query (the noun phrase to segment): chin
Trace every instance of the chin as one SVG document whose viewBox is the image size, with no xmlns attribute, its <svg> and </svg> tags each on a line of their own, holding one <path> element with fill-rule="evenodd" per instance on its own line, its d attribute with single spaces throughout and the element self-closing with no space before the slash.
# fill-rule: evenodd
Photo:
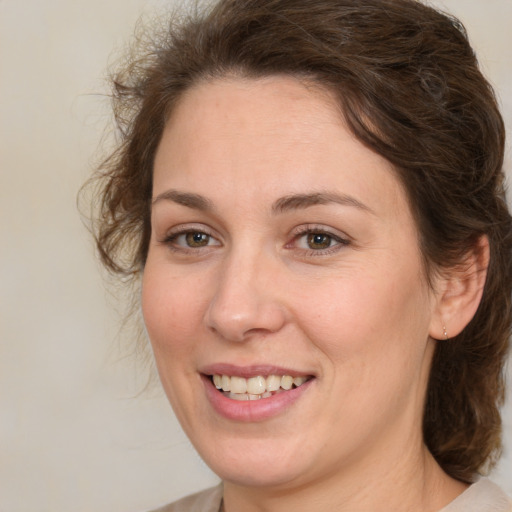
<svg viewBox="0 0 512 512">
<path fill-rule="evenodd" d="M 289 485 L 298 478 L 301 473 L 296 460 L 293 464 L 283 463 L 273 457 L 266 455 L 259 459 L 251 458 L 229 464 L 223 461 L 211 461 L 210 468 L 224 481 L 246 487 L 285 487 Z"/>
<path fill-rule="evenodd" d="M 314 465 L 307 463 L 307 455 L 301 447 L 303 443 L 287 443 L 285 439 L 266 439 L 252 440 L 231 438 L 221 443 L 215 443 L 215 450 L 206 449 L 196 444 L 196 448 L 208 466 L 223 480 L 237 485 L 251 487 L 263 487 L 286 486 L 299 478 L 301 474 L 308 473 L 307 468 Z M 298 456 L 302 451 L 302 457 L 299 461 Z"/>
</svg>

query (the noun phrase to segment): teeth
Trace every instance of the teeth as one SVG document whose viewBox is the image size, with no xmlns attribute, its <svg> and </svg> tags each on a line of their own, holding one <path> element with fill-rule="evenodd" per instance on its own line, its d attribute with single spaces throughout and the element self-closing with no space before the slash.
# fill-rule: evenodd
<svg viewBox="0 0 512 512">
<path fill-rule="evenodd" d="M 224 391 L 229 392 L 231 388 L 230 385 L 231 380 L 229 376 L 223 375 L 222 374 L 221 381 L 221 387 L 223 390 Z"/>
<path fill-rule="evenodd" d="M 290 376 L 284 375 L 286 376 L 282 376 L 281 381 L 281 387 L 286 390 L 288 390 L 292 388 L 293 382 L 293 378 Z"/>
<path fill-rule="evenodd" d="M 289 375 L 279 376 L 280 375 L 259 376 L 252 377 L 248 379 L 236 376 L 218 375 L 213 375 L 213 382 L 216 388 L 227 393 L 227 397 L 237 400 L 257 400 L 261 398 L 268 398 L 273 394 L 282 390 L 289 390 L 293 387 L 299 387 L 307 381 L 309 377 L 293 377 Z"/>
<path fill-rule="evenodd" d="M 265 392 L 266 388 L 266 379 L 261 376 L 256 376 L 258 377 L 253 377 L 247 380 L 247 392 L 254 395 L 259 395 Z"/>
<path fill-rule="evenodd" d="M 297 387 L 298 387 L 303 384 L 307 380 L 306 377 L 295 377 L 293 380 L 293 384 Z"/>
<path fill-rule="evenodd" d="M 247 381 L 245 378 L 233 376 L 232 378 L 231 376 L 231 384 L 230 382 L 231 387 L 230 392 L 238 394 L 242 394 L 247 392 Z"/>
<path fill-rule="evenodd" d="M 214 375 L 213 378 L 213 382 L 215 386 L 217 389 L 221 389 L 222 387 L 222 376 L 218 375 Z"/>
<path fill-rule="evenodd" d="M 271 375 L 267 377 L 266 382 L 266 387 L 267 391 L 276 391 L 280 388 L 281 384 L 281 376 Z"/>
<path fill-rule="evenodd" d="M 239 401 L 245 401 L 249 399 L 249 395 L 245 393 L 243 394 L 241 394 L 229 392 L 228 397 L 229 395 L 229 398 Z"/>
</svg>

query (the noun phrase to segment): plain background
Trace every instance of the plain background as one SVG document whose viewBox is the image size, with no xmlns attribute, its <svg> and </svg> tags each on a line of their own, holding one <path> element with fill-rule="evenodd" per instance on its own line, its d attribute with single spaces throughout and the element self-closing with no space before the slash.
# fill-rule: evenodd
<svg viewBox="0 0 512 512">
<path fill-rule="evenodd" d="M 107 90 L 104 78 L 107 62 L 125 45 L 140 14 L 169 6 L 162 0 L 0 0 L 0 471 L 0 512 L 52 511 L 139 512 L 215 483 L 218 479 L 208 471 L 181 432 L 159 388 L 140 394 L 146 378 L 144 370 L 127 353 L 131 343 L 127 331 L 118 335 L 119 317 L 100 278 L 91 240 L 82 225 L 76 207 L 76 192 L 91 170 L 109 118 L 108 101 L 102 94 Z M 436 2 L 463 19 L 486 73 L 496 87 L 510 133 L 512 126 L 512 2 L 508 0 L 447 0 Z M 505 409 L 506 452 L 493 478 L 512 494 L 512 407 L 510 401 Z M 507 168 L 512 167 L 508 143 Z"/>
</svg>

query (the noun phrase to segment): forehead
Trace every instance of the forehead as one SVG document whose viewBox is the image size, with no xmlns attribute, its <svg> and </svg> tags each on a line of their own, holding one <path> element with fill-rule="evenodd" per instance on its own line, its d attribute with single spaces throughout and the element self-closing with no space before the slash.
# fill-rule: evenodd
<svg viewBox="0 0 512 512">
<path fill-rule="evenodd" d="M 232 155 L 242 145 L 244 150 L 249 149 L 251 141 L 262 150 L 279 145 L 284 151 L 290 143 L 297 151 L 301 145 L 319 141 L 325 137 L 325 128 L 327 124 L 339 125 L 343 120 L 332 94 L 318 85 L 283 76 L 273 76 L 259 79 L 241 79 L 229 78 L 202 82 L 187 90 L 178 102 L 167 123 L 165 131 L 175 139 L 179 138 L 188 145 L 193 144 L 202 150 L 224 149 L 227 141 Z M 261 158 L 266 155 L 262 151 Z M 189 140 L 192 134 L 194 140 Z"/>
<path fill-rule="evenodd" d="M 332 95 L 320 86 L 302 82 L 294 78 L 277 76 L 263 79 L 227 79 L 200 83 L 186 92 L 176 106 L 166 125 L 155 160 L 154 196 L 168 188 L 184 189 L 223 200 L 243 197 L 247 200 L 256 196 L 261 202 L 269 194 L 268 200 L 273 201 L 277 195 L 336 189 L 339 193 L 347 193 L 379 203 L 383 199 L 392 206 L 401 202 L 396 200 L 403 192 L 391 164 L 386 160 L 361 144 L 345 126 L 340 109 Z"/>
</svg>

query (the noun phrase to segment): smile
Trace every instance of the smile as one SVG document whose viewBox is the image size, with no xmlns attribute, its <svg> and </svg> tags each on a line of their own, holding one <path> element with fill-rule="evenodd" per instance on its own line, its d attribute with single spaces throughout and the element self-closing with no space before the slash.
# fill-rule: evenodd
<svg viewBox="0 0 512 512">
<path fill-rule="evenodd" d="M 271 366 L 259 365 L 241 367 L 228 364 L 216 364 L 209 367 L 202 368 L 201 375 L 207 399 L 215 412 L 230 421 L 243 422 L 261 422 L 279 416 L 304 397 L 311 396 L 311 391 L 315 386 L 317 379 L 315 375 L 302 374 L 297 372 Z"/>
<path fill-rule="evenodd" d="M 263 398 L 269 398 L 279 393 L 299 387 L 309 380 L 312 377 L 303 376 L 293 377 L 289 375 L 270 375 L 266 377 L 260 375 L 246 379 L 242 377 L 215 374 L 211 377 L 214 385 L 225 396 L 236 401 L 259 400 Z"/>
</svg>

